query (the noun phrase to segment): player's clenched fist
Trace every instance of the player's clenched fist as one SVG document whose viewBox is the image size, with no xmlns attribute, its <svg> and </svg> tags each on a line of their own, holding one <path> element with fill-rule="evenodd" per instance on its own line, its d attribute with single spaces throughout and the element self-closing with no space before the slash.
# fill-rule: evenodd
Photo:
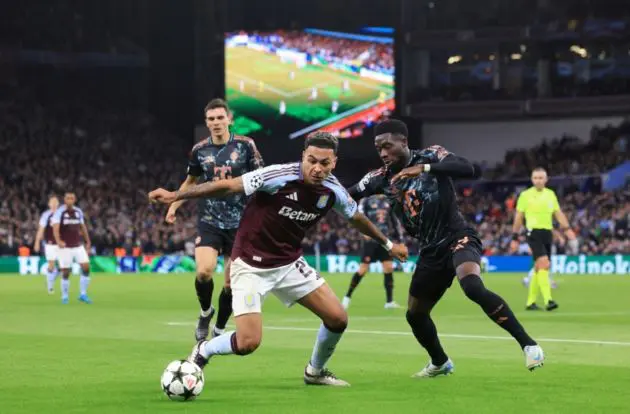
<svg viewBox="0 0 630 414">
<path fill-rule="evenodd" d="M 176 215 L 175 211 L 172 210 L 173 206 L 171 206 L 167 212 L 165 218 L 166 223 L 171 224 L 175 223 L 176 219 Z"/>
<path fill-rule="evenodd" d="M 149 193 L 149 198 L 150 202 L 155 203 L 170 204 L 176 201 L 176 193 L 168 191 L 162 188 L 154 190 Z"/>
<path fill-rule="evenodd" d="M 402 262 L 406 262 L 406 261 L 408 257 L 408 251 L 407 247 L 403 244 L 399 244 L 394 244 L 390 252 L 391 256 L 397 259 Z"/>
</svg>

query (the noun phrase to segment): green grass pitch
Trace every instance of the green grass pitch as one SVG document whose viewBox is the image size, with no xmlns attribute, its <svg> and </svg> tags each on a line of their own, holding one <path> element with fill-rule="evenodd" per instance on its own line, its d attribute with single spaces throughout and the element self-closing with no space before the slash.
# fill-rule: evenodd
<svg viewBox="0 0 630 414">
<path fill-rule="evenodd" d="M 228 102 L 238 116 L 261 119 L 268 118 L 273 119 L 278 115 L 280 102 L 286 102 L 286 115 L 299 119 L 308 124 L 320 121 L 335 115 L 331 110 L 331 102 L 336 99 L 339 103 L 337 114 L 353 109 L 362 104 L 377 100 L 383 96 L 387 98 L 393 97 L 393 86 L 388 84 L 320 66 L 308 65 L 300 69 L 293 63 L 283 63 L 278 56 L 246 48 L 227 48 L 226 53 L 226 94 Z M 318 98 L 314 101 L 309 101 L 312 87 L 318 87 Z M 343 80 L 349 80 L 350 91 L 343 91 Z M 295 78 L 290 80 L 289 73 L 295 71 Z M 241 92 L 241 81 L 245 89 Z"/>
<path fill-rule="evenodd" d="M 561 309 L 553 313 L 528 313 L 523 310 L 526 291 L 520 283 L 520 275 L 490 275 L 485 278 L 487 285 L 507 299 L 532 335 L 540 340 L 548 358 L 545 367 L 532 373 L 526 370 L 520 348 L 463 295 L 456 283 L 433 312 L 446 349 L 456 364 L 454 376 L 414 381 L 410 376 L 427 362 L 427 356 L 409 333 L 403 310 L 383 310 L 382 275 L 370 274 L 356 290 L 349 313 L 350 326 L 331 361 L 330 368 L 353 385 L 347 389 L 307 387 L 302 382 L 303 369 L 309 357 L 318 327 L 317 319 L 299 306 L 287 310 L 273 297 L 268 298 L 264 308 L 265 331 L 261 349 L 247 357 L 217 357 L 206 367 L 206 387 L 198 400 L 185 403 L 172 402 L 160 392 L 160 374 L 169 361 L 185 357 L 193 346 L 193 324 L 198 313 L 192 275 L 94 275 L 91 287 L 92 306 L 77 302 L 78 277 L 71 281 L 71 304 L 62 307 L 58 293 L 50 297 L 45 291 L 45 280 L 39 276 L 0 276 L 0 413 L 323 413 L 627 413 L 630 380 L 630 310 L 627 299 L 630 288 L 630 278 L 615 276 L 559 276 L 560 288 L 554 292 Z M 408 274 L 396 274 L 396 300 L 404 304 L 409 280 Z M 346 288 L 350 275 L 330 275 L 327 280 L 341 297 Z M 215 304 L 219 288 L 215 288 Z"/>
</svg>

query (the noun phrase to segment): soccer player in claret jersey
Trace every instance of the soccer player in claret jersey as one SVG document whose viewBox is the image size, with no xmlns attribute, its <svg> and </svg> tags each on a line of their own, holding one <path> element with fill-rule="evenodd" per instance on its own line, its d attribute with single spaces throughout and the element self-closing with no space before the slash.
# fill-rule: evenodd
<svg viewBox="0 0 630 414">
<path fill-rule="evenodd" d="M 214 313 L 214 308 L 211 304 L 214 287 L 213 274 L 216 268 L 218 255 L 223 254 L 225 275 L 224 286 L 220 294 L 217 320 L 212 330 L 212 336 L 221 335 L 232 312 L 232 292 L 230 286 L 230 258 L 235 236 L 245 204 L 245 196 L 241 194 L 232 194 L 224 198 L 199 200 L 198 209 L 198 233 L 195 243 L 195 260 L 197 269 L 195 283 L 195 287 L 201 310 L 194 336 L 197 341 L 206 339 L 209 333 L 209 325 Z M 211 135 L 194 146 L 188 164 L 186 180 L 181 184 L 180 191 L 193 186 L 201 177 L 206 183 L 233 178 L 262 167 L 263 160 L 251 138 L 230 134 L 229 127 L 232 121 L 232 114 L 226 102 L 221 99 L 213 99 L 204 109 L 206 125 Z M 166 215 L 166 222 L 172 224 L 176 219 L 176 212 L 184 200 L 180 200 L 171 205 Z"/>
<path fill-rule="evenodd" d="M 387 251 L 379 244 L 370 239 L 363 241 L 362 255 L 362 260 L 358 270 L 352 277 L 348 290 L 342 301 L 343 308 L 348 309 L 351 301 L 352 294 L 368 271 L 370 263 L 375 262 L 381 262 L 383 267 L 384 279 L 384 285 L 386 296 L 385 309 L 396 309 L 401 307 L 393 299 L 393 262 L 391 257 Z M 397 240 L 402 240 L 403 236 L 399 222 L 391 214 L 391 207 L 385 196 L 381 195 L 374 195 L 370 197 L 365 198 L 359 202 L 359 212 L 365 214 L 385 235 L 395 231 Z"/>
<path fill-rule="evenodd" d="M 80 266 L 81 270 L 80 283 L 80 292 L 79 301 L 88 304 L 93 303 L 87 294 L 87 290 L 90 280 L 89 274 L 90 268 L 88 252 L 90 249 L 91 243 L 86 225 L 85 226 L 84 215 L 81 209 L 75 205 L 76 201 L 76 197 L 74 193 L 68 191 L 64 196 L 64 205 L 57 209 L 52 219 L 53 231 L 54 237 L 59 249 L 58 260 L 62 275 L 61 287 L 62 295 L 62 303 L 67 304 L 69 300 L 69 278 L 72 264 L 76 261 Z"/>
<path fill-rule="evenodd" d="M 452 178 L 476 178 L 479 174 L 478 168 L 465 159 L 450 153 L 441 146 L 432 146 L 422 150 L 411 150 L 408 146 L 406 125 L 398 120 L 387 120 L 375 126 L 375 146 L 384 164 L 381 169 L 368 173 L 360 182 L 348 191 L 356 199 L 383 192 L 391 202 L 394 213 L 400 220 L 408 233 L 419 241 L 421 248 L 416 269 L 412 277 L 409 293 L 407 320 L 416 339 L 429 353 L 431 361 L 413 377 L 432 377 L 449 374 L 454 371 L 454 365 L 440 344 L 435 325 L 430 316 L 432 309 L 451 285 L 455 274 L 467 297 L 479 305 L 490 318 L 514 337 L 524 351 L 527 368 L 531 370 L 542 366 L 544 359 L 543 351 L 526 332 L 506 303 L 501 297 L 486 288 L 480 276 L 480 266 L 482 247 L 478 234 L 465 221 L 458 207 Z"/>
<path fill-rule="evenodd" d="M 58 248 L 53 233 L 52 218 L 59 206 L 59 199 L 54 195 L 49 198 L 48 203 L 49 209 L 43 212 L 39 221 L 39 227 L 35 238 L 34 247 L 34 252 L 39 253 L 42 241 L 44 241 L 44 252 L 47 263 L 47 271 L 46 273 L 48 294 L 54 294 L 54 286 L 58 271 L 56 267 L 56 263 L 58 259 Z"/>
<path fill-rule="evenodd" d="M 225 333 L 208 341 L 201 341 L 194 347 L 189 359 L 203 368 L 212 356 L 229 354 L 248 355 L 259 347 L 262 337 L 262 302 L 268 294 L 272 293 L 288 306 L 297 302 L 317 315 L 322 321 L 312 355 L 305 369 L 304 380 L 305 384 L 343 386 L 349 383 L 335 377 L 326 366 L 347 325 L 347 314 L 334 293 L 320 276 L 302 257 L 301 243 L 306 231 L 314 226 L 331 208 L 344 216 L 356 229 L 378 241 L 397 259 L 406 260 L 407 250 L 404 245 L 395 245 L 362 214 L 357 211 L 357 205 L 336 178 L 330 174 L 335 166 L 338 143 L 337 138 L 326 132 L 317 132 L 306 139 L 301 163 L 274 165 L 245 174 L 241 177 L 198 185 L 175 193 L 160 189 L 152 191 L 149 195 L 150 200 L 169 204 L 180 199 L 211 197 L 223 197 L 230 194 L 244 194 L 251 196 L 245 208 L 232 253 L 231 281 L 236 331 Z"/>
</svg>

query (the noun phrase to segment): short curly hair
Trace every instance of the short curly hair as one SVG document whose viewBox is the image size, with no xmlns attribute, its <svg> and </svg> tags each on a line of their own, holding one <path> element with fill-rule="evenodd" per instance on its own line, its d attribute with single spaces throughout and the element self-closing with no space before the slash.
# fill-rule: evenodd
<svg viewBox="0 0 630 414">
<path fill-rule="evenodd" d="M 306 149 L 310 146 L 314 146 L 320 148 L 332 149 L 335 155 L 337 154 L 339 142 L 337 137 L 329 132 L 318 131 L 306 137 L 304 145 L 304 149 Z"/>
</svg>

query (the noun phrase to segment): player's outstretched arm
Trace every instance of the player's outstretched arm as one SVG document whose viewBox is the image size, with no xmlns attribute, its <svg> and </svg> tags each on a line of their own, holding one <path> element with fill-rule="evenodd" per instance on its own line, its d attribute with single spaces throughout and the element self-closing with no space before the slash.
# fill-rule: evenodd
<svg viewBox="0 0 630 414">
<path fill-rule="evenodd" d="M 154 190 L 149 193 L 149 201 L 156 202 L 164 204 L 170 204 L 182 200 L 197 198 L 218 198 L 229 194 L 240 193 L 244 192 L 243 180 L 241 175 L 241 177 L 210 182 L 192 186 L 183 190 L 175 192 L 171 192 L 161 188 Z"/>
<path fill-rule="evenodd" d="M 357 201 L 375 194 L 383 194 L 383 188 L 386 184 L 385 179 L 385 169 L 381 167 L 381 169 L 369 172 L 356 184 L 346 190 L 355 201 Z"/>
<path fill-rule="evenodd" d="M 394 183 L 401 179 L 415 177 L 423 173 L 427 173 L 446 176 L 453 178 L 464 178 L 475 179 L 481 177 L 481 169 L 476 165 L 465 158 L 449 152 L 441 146 L 433 146 L 423 150 L 422 155 L 428 160 L 423 164 L 415 165 L 404 169 L 394 176 L 391 181 Z"/>
<path fill-rule="evenodd" d="M 394 244 L 362 213 L 356 212 L 353 217 L 349 219 L 350 224 L 363 234 L 370 237 L 380 243 L 385 249 L 389 251 L 392 256 L 403 262 L 407 260 L 408 254 L 407 247 L 403 244 Z"/>
</svg>

